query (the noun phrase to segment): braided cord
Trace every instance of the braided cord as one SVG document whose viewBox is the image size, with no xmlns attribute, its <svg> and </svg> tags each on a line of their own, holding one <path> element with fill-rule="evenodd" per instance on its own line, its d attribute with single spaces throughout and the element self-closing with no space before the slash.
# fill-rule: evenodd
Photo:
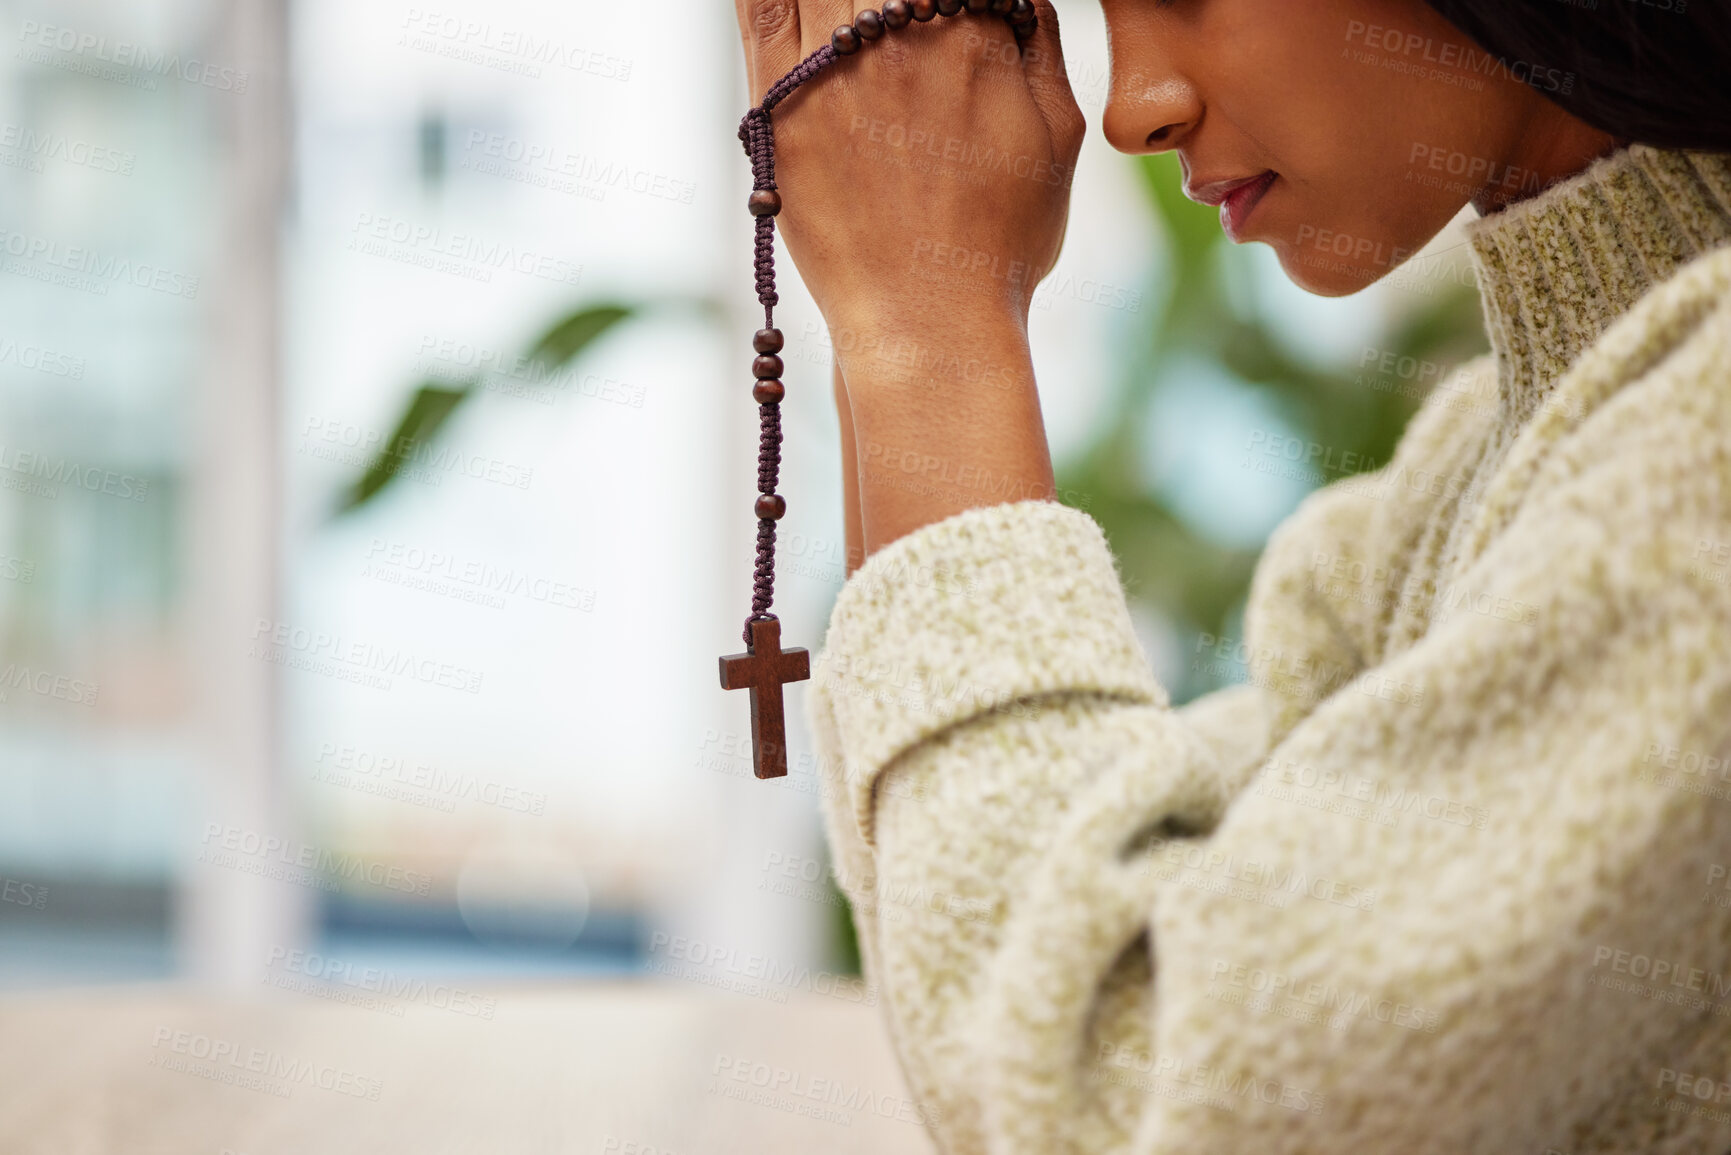
<svg viewBox="0 0 1731 1155">
<path fill-rule="evenodd" d="M 753 170 L 754 191 L 775 191 L 772 111 L 781 102 L 839 58 L 834 46 L 826 44 L 809 55 L 770 88 L 762 103 L 745 113 L 737 133 Z M 774 554 L 776 538 L 776 519 L 759 517 L 751 608 L 742 632 L 746 645 L 751 645 L 751 622 L 758 620 L 773 620 Z M 764 328 L 774 328 L 773 310 L 779 299 L 775 287 L 774 245 L 775 215 L 755 217 L 754 267 L 757 296 L 764 309 Z M 778 485 L 782 438 L 778 400 L 760 403 L 760 439 L 758 459 L 758 493 L 773 495 Z"/>
</svg>

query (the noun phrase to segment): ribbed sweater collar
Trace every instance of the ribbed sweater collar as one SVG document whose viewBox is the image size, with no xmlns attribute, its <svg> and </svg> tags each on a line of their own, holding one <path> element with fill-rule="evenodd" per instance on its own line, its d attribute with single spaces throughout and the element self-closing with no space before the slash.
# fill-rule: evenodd
<svg viewBox="0 0 1731 1155">
<path fill-rule="evenodd" d="M 1468 225 L 1467 230 L 1481 292 L 1488 334 L 1496 357 L 1504 420 L 1524 425 L 1552 385 L 1599 336 L 1649 290 L 1695 256 L 1731 241 L 1731 154 L 1691 153 L 1634 145 L 1597 160 L 1583 172 L 1543 192 Z"/>
</svg>

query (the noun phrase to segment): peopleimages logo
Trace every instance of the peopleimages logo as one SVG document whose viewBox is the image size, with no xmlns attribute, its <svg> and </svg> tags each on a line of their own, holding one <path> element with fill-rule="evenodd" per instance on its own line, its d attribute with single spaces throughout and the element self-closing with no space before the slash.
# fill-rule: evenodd
<svg viewBox="0 0 1731 1155">
<path fill-rule="evenodd" d="M 470 693 L 480 693 L 484 672 L 420 656 L 410 651 L 347 639 L 339 635 L 261 618 L 256 620 L 251 652 L 254 657 L 326 674 L 336 669 L 359 676 L 384 689 L 390 689 L 389 677 L 403 676 L 420 683 Z"/>
<path fill-rule="evenodd" d="M 454 810 L 456 800 L 468 801 L 509 811 L 537 815 L 544 814 L 548 798 L 545 793 L 525 790 L 486 776 L 442 769 L 425 761 L 375 753 L 365 749 L 327 742 L 320 746 L 315 762 L 315 779 L 387 797 L 401 797 L 412 801 L 424 797 L 438 804 L 437 809 Z"/>
<path fill-rule="evenodd" d="M 601 192 L 615 188 L 681 204 L 693 204 L 696 182 L 638 168 L 617 160 L 571 151 L 553 143 L 529 141 L 476 129 L 469 132 L 461 167 L 481 173 L 505 176 L 525 175 L 529 184 L 544 184 L 537 176 L 570 178 L 571 186 L 548 185 L 564 191 L 577 191 L 580 185 Z"/>
<path fill-rule="evenodd" d="M 137 155 L 52 132 L 42 132 L 28 126 L 6 123 L 0 125 L 0 148 L 14 151 L 35 161 L 56 160 L 73 165 L 121 175 L 131 175 Z"/>
<path fill-rule="evenodd" d="M 95 706 L 100 688 L 94 683 L 44 670 L 38 670 L 13 662 L 0 669 L 0 703 L 9 700 L 9 691 L 20 690 L 81 706 Z"/>
<path fill-rule="evenodd" d="M 1269 1106 L 1279 1106 L 1299 1113 L 1322 1114 L 1326 1104 L 1326 1095 L 1248 1072 L 1194 1062 L 1177 1057 L 1107 1042 L 1100 1042 L 1090 1076 L 1098 1081 L 1113 1068 L 1149 1076 L 1157 1083 L 1200 1088 L 1216 1094 L 1211 1104 L 1232 1109 L 1247 1101 Z M 1108 1078 L 1123 1085 L 1137 1084 Z M 1145 1085 L 1139 1089 L 1154 1089 Z"/>
<path fill-rule="evenodd" d="M 710 1074 L 716 1081 L 710 1093 L 729 1093 L 718 1089 L 733 1082 L 759 1091 L 765 1098 L 752 1100 L 797 1114 L 814 1114 L 814 1104 L 843 1113 L 838 1117 L 832 1114 L 815 1114 L 829 1121 L 849 1124 L 853 1115 L 870 1116 L 924 1125 L 936 1124 L 940 1119 L 936 1105 L 922 1104 L 903 1096 L 883 1093 L 839 1078 L 818 1077 L 806 1072 L 740 1056 L 718 1054 Z"/>
<path fill-rule="evenodd" d="M 490 280 L 492 270 L 505 270 L 573 286 L 581 282 L 583 265 L 518 246 L 465 233 L 459 233 L 384 214 L 360 212 L 347 245 L 350 249 L 440 271 L 466 271 L 473 279 Z"/>
<path fill-rule="evenodd" d="M 1509 78 L 1544 92 L 1566 95 L 1573 92 L 1575 77 L 1573 73 L 1520 60 L 1511 61 L 1485 52 L 1465 43 L 1439 40 L 1394 28 L 1353 20 L 1348 23 L 1346 37 L 1347 44 L 1360 44 L 1369 50 L 1383 52 L 1394 58 L 1439 66 L 1440 70 L 1477 77 Z"/>
<path fill-rule="evenodd" d="M 21 490 L 51 499 L 58 496 L 62 485 L 132 501 L 144 501 L 149 495 L 149 480 L 92 466 L 84 466 L 64 458 L 52 459 L 42 454 L 20 450 L 0 443 L 0 486 Z M 26 483 L 15 484 L 6 474 L 16 474 L 32 480 Z"/>
<path fill-rule="evenodd" d="M 43 272 L 54 270 L 77 279 L 72 287 L 106 296 L 108 284 L 123 283 L 177 297 L 197 299 L 200 278 L 160 266 L 103 253 L 81 246 L 69 246 L 48 238 L 0 229 L 0 254 L 42 266 Z M 9 264 L 5 271 L 30 275 L 31 266 Z"/>
<path fill-rule="evenodd" d="M 430 893 L 431 875 L 351 853 L 332 850 L 297 841 L 221 823 L 211 822 L 205 825 L 199 861 L 221 866 L 235 866 L 239 859 L 249 859 L 317 873 L 327 881 L 365 884 L 424 897 Z"/>
<path fill-rule="evenodd" d="M 18 38 L 32 52 L 58 51 L 94 65 L 108 65 L 144 73 L 152 77 L 172 78 L 222 91 L 247 92 L 250 76 L 245 71 L 149 48 L 123 40 L 110 41 L 108 37 L 77 29 L 25 20 L 21 23 Z"/>
<path fill-rule="evenodd" d="M 51 376 L 83 379 L 86 371 L 86 358 L 7 338 L 0 338 L 0 365 L 12 364 Z"/>
<path fill-rule="evenodd" d="M 771 956 L 742 952 L 735 947 L 655 930 L 651 936 L 648 969 L 653 973 L 719 986 L 785 1003 L 788 991 L 801 990 L 851 1003 L 874 1007 L 878 1000 L 878 989 L 861 977 L 811 969 L 808 965 L 782 962 Z"/>
<path fill-rule="evenodd" d="M 503 569 L 479 558 L 465 558 L 450 552 L 426 549 L 414 544 L 387 540 L 374 537 L 366 554 L 367 569 L 362 576 L 395 575 L 395 584 L 410 584 L 418 577 L 462 587 L 490 597 L 516 596 L 528 601 L 574 610 L 592 611 L 597 591 L 512 568 Z"/>
<path fill-rule="evenodd" d="M 247 1082 L 246 1075 L 266 1083 L 255 1088 L 290 1097 L 295 1086 L 303 1085 L 355 1098 L 377 1101 L 382 1093 L 382 1081 L 328 1064 L 300 1059 L 268 1048 L 253 1046 L 192 1031 L 163 1026 L 156 1029 L 152 1043 L 151 1066 L 223 1082 Z M 186 1060 L 195 1060 L 205 1066 L 193 1067 Z"/>
<path fill-rule="evenodd" d="M 349 961 L 302 950 L 273 945 L 268 955 L 264 981 L 271 985 L 337 1001 L 367 1006 L 366 999 L 345 996 L 376 996 L 390 1001 L 389 1011 L 400 1016 L 403 1005 L 412 1004 L 489 1020 L 495 1017 L 498 999 L 434 980 L 403 975 L 375 966 L 359 966 Z"/>
<path fill-rule="evenodd" d="M 405 47 L 539 78 L 542 65 L 551 65 L 602 79 L 628 82 L 634 61 L 582 45 L 567 42 L 531 31 L 410 7 L 399 27 L 406 30 L 399 42 Z"/>
</svg>

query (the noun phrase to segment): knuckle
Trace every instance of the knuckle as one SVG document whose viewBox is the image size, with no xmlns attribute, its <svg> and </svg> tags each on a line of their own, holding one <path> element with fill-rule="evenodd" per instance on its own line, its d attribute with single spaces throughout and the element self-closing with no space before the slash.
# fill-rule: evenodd
<svg viewBox="0 0 1731 1155">
<path fill-rule="evenodd" d="M 1040 33 L 1048 33 L 1055 37 L 1059 32 L 1059 19 L 1057 10 L 1051 0 L 1033 0 Z"/>
<path fill-rule="evenodd" d="M 894 71 L 906 67 L 910 58 L 911 46 L 907 39 L 899 37 L 886 37 L 874 47 L 871 59 L 873 63 L 888 71 Z"/>
<path fill-rule="evenodd" d="M 797 0 L 761 0 L 754 7 L 751 17 L 753 35 L 759 39 L 774 39 L 787 34 L 793 29 L 797 18 Z"/>
<path fill-rule="evenodd" d="M 1064 104 L 1062 130 L 1067 137 L 1072 138 L 1078 141 L 1086 134 L 1087 124 L 1086 118 L 1079 105 L 1072 99 L 1067 99 Z"/>
<path fill-rule="evenodd" d="M 1066 147 L 1066 155 L 1072 165 L 1076 161 L 1086 137 L 1086 120 L 1078 113 L 1074 118 L 1073 123 L 1066 126 L 1064 139 Z"/>
</svg>

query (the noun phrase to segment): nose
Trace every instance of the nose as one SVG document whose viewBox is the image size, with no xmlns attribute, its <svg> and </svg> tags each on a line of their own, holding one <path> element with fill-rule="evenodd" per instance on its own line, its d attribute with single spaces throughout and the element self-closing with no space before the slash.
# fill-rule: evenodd
<svg viewBox="0 0 1731 1155">
<path fill-rule="evenodd" d="M 1202 119 L 1203 105 L 1195 85 L 1178 71 L 1149 35 L 1112 36 L 1111 41 L 1111 82 L 1108 102 L 1103 119 L 1103 132 L 1114 148 L 1128 154 L 1152 154 L 1178 147 Z"/>
</svg>

